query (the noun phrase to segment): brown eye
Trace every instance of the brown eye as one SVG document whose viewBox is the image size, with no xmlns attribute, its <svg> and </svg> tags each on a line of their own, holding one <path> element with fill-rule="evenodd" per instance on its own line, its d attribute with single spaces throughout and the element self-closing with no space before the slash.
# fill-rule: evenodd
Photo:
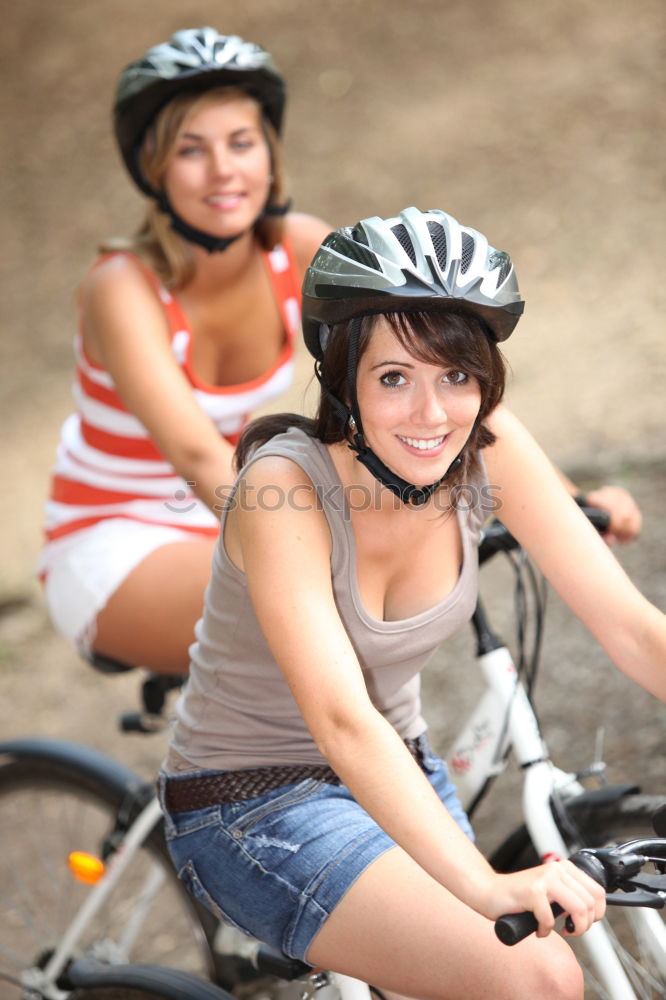
<svg viewBox="0 0 666 1000">
<path fill-rule="evenodd" d="M 404 377 L 399 371 L 391 371 L 383 374 L 381 377 L 381 382 L 388 387 L 395 388 L 404 383 Z"/>
<path fill-rule="evenodd" d="M 467 374 L 461 371 L 453 370 L 446 373 L 445 380 L 454 385 L 460 385 L 465 383 L 468 379 Z"/>
</svg>

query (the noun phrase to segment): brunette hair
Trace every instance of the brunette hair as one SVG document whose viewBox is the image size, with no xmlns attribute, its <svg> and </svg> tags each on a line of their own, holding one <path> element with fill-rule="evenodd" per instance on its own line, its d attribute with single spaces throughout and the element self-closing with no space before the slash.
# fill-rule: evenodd
<svg viewBox="0 0 666 1000">
<path fill-rule="evenodd" d="M 184 91 L 167 103 L 158 113 L 146 132 L 140 151 L 140 167 L 149 184 L 156 190 L 161 190 L 164 174 L 180 130 L 189 117 L 206 106 L 244 98 L 255 103 L 260 112 L 261 127 L 269 149 L 272 179 L 267 205 L 282 205 L 285 200 L 285 188 L 281 143 L 273 126 L 262 112 L 258 103 L 240 88 L 224 86 L 211 89 L 201 93 Z M 143 221 L 133 237 L 108 240 L 99 247 L 100 254 L 121 250 L 133 252 L 146 261 L 156 271 L 167 288 L 180 288 L 191 279 L 194 271 L 194 259 L 190 245 L 172 230 L 170 217 L 161 211 L 156 201 L 150 199 Z M 271 250 L 282 240 L 284 229 L 284 215 L 263 215 L 255 224 L 256 237 L 264 250 Z"/>
<path fill-rule="evenodd" d="M 506 379 L 506 362 L 486 324 L 461 305 L 454 306 L 425 311 L 395 312 L 382 314 L 400 343 L 414 358 L 431 364 L 452 365 L 476 379 L 481 391 L 481 405 L 474 427 L 463 452 L 461 466 L 446 480 L 449 487 L 464 482 L 478 473 L 478 451 L 496 441 L 494 435 L 484 422 L 503 398 Z M 348 365 L 350 337 L 354 321 L 350 320 L 334 327 L 325 349 L 320 371 L 323 384 L 316 414 L 313 419 L 289 413 L 271 415 L 254 420 L 243 431 L 236 450 L 235 461 L 237 471 L 243 466 L 255 449 L 275 436 L 293 427 L 297 427 L 326 444 L 348 440 L 348 429 L 339 407 L 331 397 L 348 404 L 351 394 Z M 358 361 L 362 357 L 367 347 L 377 316 L 371 315 L 362 318 L 358 335 Z"/>
</svg>

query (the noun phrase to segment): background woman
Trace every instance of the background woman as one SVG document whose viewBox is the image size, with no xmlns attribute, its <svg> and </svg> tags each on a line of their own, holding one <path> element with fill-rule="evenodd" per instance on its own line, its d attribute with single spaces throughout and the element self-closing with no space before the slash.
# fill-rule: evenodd
<svg viewBox="0 0 666 1000">
<path fill-rule="evenodd" d="M 232 479 L 230 458 L 249 413 L 285 390 L 292 380 L 294 340 L 300 329 L 300 284 L 303 271 L 328 228 L 317 219 L 287 211 L 279 141 L 286 87 L 269 54 L 258 45 L 205 28 L 180 31 L 127 67 L 120 76 L 114 109 L 116 138 L 128 172 L 149 201 L 144 223 L 134 238 L 106 247 L 81 288 L 75 392 L 78 410 L 64 424 L 47 512 L 47 543 L 40 562 L 50 614 L 56 626 L 86 654 L 92 650 L 126 662 L 168 671 L 184 671 L 218 532 L 219 506 Z"/>
<path fill-rule="evenodd" d="M 413 997 L 581 998 L 582 975 L 564 942 L 552 935 L 551 900 L 571 914 L 579 935 L 604 913 L 603 892 L 566 861 L 507 876 L 494 873 L 469 839 L 470 829 L 442 763 L 429 749 L 419 699 L 419 672 L 435 648 L 472 616 L 477 590 L 476 548 L 486 515 L 481 499 L 488 484 L 501 502 L 501 518 L 620 669 L 655 695 L 666 699 L 666 620 L 635 588 L 572 501 L 555 470 L 519 422 L 500 407 L 505 371 L 497 343 L 509 337 L 523 309 L 510 257 L 444 213 L 408 209 L 392 220 L 369 219 L 327 237 L 305 279 L 304 332 L 323 391 L 315 422 L 289 415 L 257 421 L 242 437 L 238 457 L 245 463 L 226 513 L 185 692 L 162 782 L 170 851 L 181 877 L 200 900 L 241 928 L 299 958 Z M 515 952 L 495 940 L 491 919 L 523 908 L 535 912 L 541 936 Z M 466 508 L 455 509 L 455 488 L 465 483 Z"/>
</svg>

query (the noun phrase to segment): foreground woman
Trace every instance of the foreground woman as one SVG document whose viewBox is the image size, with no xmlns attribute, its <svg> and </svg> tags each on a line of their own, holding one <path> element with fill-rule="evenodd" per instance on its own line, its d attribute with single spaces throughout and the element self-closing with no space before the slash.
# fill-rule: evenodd
<svg viewBox="0 0 666 1000">
<path fill-rule="evenodd" d="M 190 683 L 178 706 L 176 729 L 161 781 L 170 851 L 182 879 L 212 911 L 288 954 L 412 997 L 581 998 L 581 973 L 566 943 L 554 934 L 550 902 L 557 901 L 572 917 L 578 935 L 604 912 L 604 892 L 566 860 L 510 875 L 496 875 L 473 845 L 471 831 L 442 761 L 429 750 L 419 699 L 419 672 L 438 645 L 470 619 L 477 594 L 477 551 L 489 486 L 501 504 L 500 517 L 621 670 L 659 697 L 666 698 L 666 619 L 638 593 L 570 497 L 553 467 L 518 421 L 501 408 L 505 370 L 498 344 L 512 333 L 523 308 L 511 259 L 443 212 L 408 209 L 392 220 L 370 219 L 327 236 L 307 274 L 304 289 L 304 331 L 322 389 L 315 421 L 288 415 L 260 420 L 245 431 L 238 450 L 242 469 L 228 504 L 192 658 Z M 522 908 L 535 912 L 540 936 L 511 951 L 496 942 L 491 920 Z M 466 503 L 455 508 L 463 484 Z"/>
</svg>

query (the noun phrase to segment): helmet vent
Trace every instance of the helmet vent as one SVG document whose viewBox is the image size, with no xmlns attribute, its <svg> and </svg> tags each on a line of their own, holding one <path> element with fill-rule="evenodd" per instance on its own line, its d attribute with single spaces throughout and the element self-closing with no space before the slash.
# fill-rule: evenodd
<svg viewBox="0 0 666 1000">
<path fill-rule="evenodd" d="M 506 279 L 510 272 L 512 267 L 512 263 L 509 255 L 502 251 L 496 251 L 490 255 L 488 263 L 490 268 L 494 269 L 500 266 L 500 272 L 497 281 L 497 289 L 501 286 Z"/>
<path fill-rule="evenodd" d="M 416 265 L 416 257 L 413 245 L 406 228 L 403 224 L 399 224 L 392 228 L 393 233 L 396 237 L 403 249 L 409 257 L 413 265 Z"/>
<path fill-rule="evenodd" d="M 369 244 L 366 233 L 364 231 L 360 226 L 354 226 L 353 228 L 344 230 L 356 241 L 363 244 L 369 247 Z"/>
<path fill-rule="evenodd" d="M 354 234 L 348 231 L 336 231 L 327 238 L 326 245 L 331 249 L 347 259 L 355 261 L 366 267 L 375 270 L 379 270 L 379 263 L 375 254 L 354 239 Z"/>
<path fill-rule="evenodd" d="M 440 224 L 430 221 L 427 224 L 435 251 L 438 263 L 442 271 L 445 271 L 447 266 L 447 243 L 445 230 Z"/>
<path fill-rule="evenodd" d="M 468 232 L 462 232 L 462 250 L 461 273 L 466 274 L 471 264 L 473 258 L 475 246 L 474 238 Z"/>
</svg>

